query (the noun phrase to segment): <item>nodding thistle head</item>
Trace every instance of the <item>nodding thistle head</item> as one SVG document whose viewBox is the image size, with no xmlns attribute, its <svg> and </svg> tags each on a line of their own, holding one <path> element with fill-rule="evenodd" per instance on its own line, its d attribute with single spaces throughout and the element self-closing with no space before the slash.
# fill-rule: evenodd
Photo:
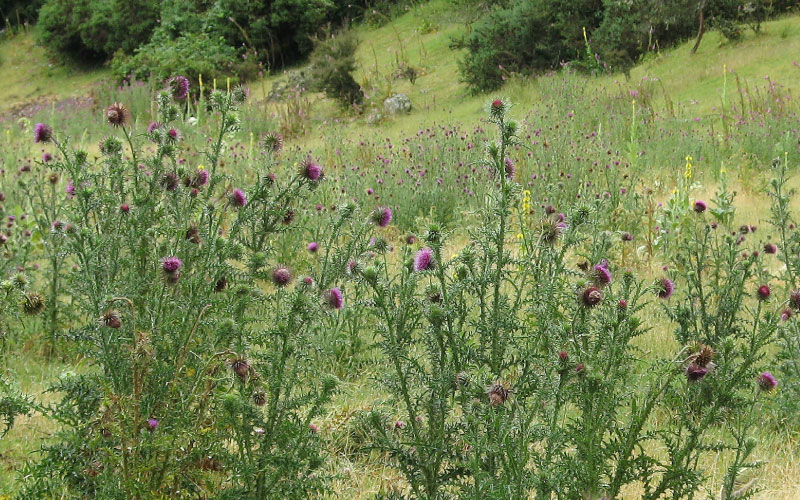
<svg viewBox="0 0 800 500">
<path fill-rule="evenodd" d="M 46 143 L 51 141 L 53 137 L 53 132 L 52 128 L 48 125 L 41 123 L 37 123 L 34 127 L 34 143 Z"/>
<path fill-rule="evenodd" d="M 98 321 L 100 325 L 106 327 L 114 329 L 119 329 L 121 326 L 121 319 L 118 312 L 115 310 L 108 310 L 100 317 Z"/>
<path fill-rule="evenodd" d="M 704 377 L 708 373 L 708 369 L 704 367 L 698 365 L 694 363 L 690 363 L 686 368 L 686 375 L 689 382 L 694 382 L 698 381 Z"/>
<path fill-rule="evenodd" d="M 323 171 L 321 166 L 310 158 L 308 158 L 301 162 L 300 169 L 300 175 L 305 179 L 312 182 L 316 182 L 320 180 L 323 175 Z"/>
<path fill-rule="evenodd" d="M 777 252 L 777 248 L 776 244 L 768 243 L 764 245 L 764 252 L 767 254 L 776 254 Z"/>
<path fill-rule="evenodd" d="M 130 120 L 130 113 L 126 107 L 118 102 L 106 107 L 105 114 L 106 121 L 114 127 L 119 127 L 127 125 Z"/>
<path fill-rule="evenodd" d="M 702 345 L 699 345 L 696 353 L 693 357 L 693 363 L 699 366 L 704 368 L 708 367 L 713 360 L 716 354 L 712 347 L 700 344 Z"/>
<path fill-rule="evenodd" d="M 488 388 L 488 394 L 490 403 L 492 407 L 496 407 L 501 406 L 509 399 L 510 391 L 504 383 L 496 382 Z"/>
<path fill-rule="evenodd" d="M 601 287 L 608 285 L 612 282 L 612 276 L 610 272 L 607 267 L 599 264 L 594 267 L 591 276 L 592 281 L 598 286 Z"/>
<path fill-rule="evenodd" d="M 245 359 L 241 358 L 235 358 L 231 363 L 231 367 L 235 375 L 239 377 L 243 381 L 247 380 L 250 375 L 252 370 L 249 364 Z"/>
<path fill-rule="evenodd" d="M 707 205 L 704 201 L 700 200 L 696 200 L 693 206 L 693 210 L 697 213 L 702 213 L 706 211 L 707 209 Z"/>
<path fill-rule="evenodd" d="M 273 132 L 269 132 L 263 136 L 261 142 L 261 146 L 264 151 L 271 153 L 279 153 L 283 146 L 283 138 L 280 134 Z"/>
<path fill-rule="evenodd" d="M 164 276 L 168 284 L 176 284 L 180 276 L 180 269 L 182 265 L 182 261 L 178 258 L 173 256 L 171 257 L 167 257 L 162 260 L 162 269 L 164 273 Z"/>
<path fill-rule="evenodd" d="M 198 226 L 193 223 L 186 231 L 185 239 L 194 244 L 198 246 L 201 242 L 201 239 Z"/>
<path fill-rule="evenodd" d="M 768 299 L 769 299 L 771 293 L 770 289 L 768 285 L 761 285 L 757 290 L 758 299 L 764 301 Z"/>
<path fill-rule="evenodd" d="M 182 76 L 175 76 L 169 80 L 168 84 L 173 98 L 178 101 L 182 101 L 188 97 L 190 86 L 190 82 L 186 77 Z"/>
<path fill-rule="evenodd" d="M 246 194 L 240 189 L 234 189 L 230 196 L 230 202 L 234 207 L 241 208 L 246 206 L 247 202 Z"/>
<path fill-rule="evenodd" d="M 338 310 L 342 308 L 343 304 L 343 294 L 339 288 L 332 288 L 324 293 L 324 297 L 325 301 L 330 308 Z"/>
<path fill-rule="evenodd" d="M 582 291 L 580 295 L 581 302 L 585 307 L 590 308 L 594 307 L 599 304 L 602 300 L 603 296 L 601 291 L 598 287 L 594 286 L 589 286 Z"/>
<path fill-rule="evenodd" d="M 435 268 L 435 262 L 432 250 L 428 247 L 424 247 L 418 251 L 414 260 L 413 267 L 414 271 L 419 272 L 429 270 Z"/>
<path fill-rule="evenodd" d="M 272 280 L 275 285 L 281 287 L 288 285 L 292 278 L 292 274 L 288 268 L 284 266 L 280 266 L 275 268 L 272 272 Z"/>
<path fill-rule="evenodd" d="M 40 314 L 45 309 L 45 298 L 41 294 L 34 292 L 30 292 L 26 294 L 25 293 L 22 304 L 22 308 L 24 313 L 31 316 Z"/>
<path fill-rule="evenodd" d="M 777 379 L 769 372 L 765 371 L 759 376 L 758 380 L 758 384 L 760 389 L 765 392 L 769 392 L 777 387 L 778 383 Z"/>
<path fill-rule="evenodd" d="M 566 229 L 566 224 L 553 218 L 546 218 L 540 224 L 539 229 L 540 241 L 544 244 L 552 246 L 556 244 Z"/>
<path fill-rule="evenodd" d="M 790 293 L 789 304 L 791 306 L 796 310 L 800 310 L 800 290 L 794 290 Z"/>
<path fill-rule="evenodd" d="M 379 226 L 384 228 L 388 226 L 392 220 L 393 216 L 392 210 L 388 207 L 378 207 L 373 211 L 372 216 L 372 221 Z"/>
<path fill-rule="evenodd" d="M 261 407 L 265 405 L 266 403 L 266 393 L 263 391 L 257 391 L 253 393 L 252 397 L 253 403 L 257 406 Z"/>
<path fill-rule="evenodd" d="M 665 277 L 656 282 L 656 292 L 658 297 L 666 300 L 673 294 L 674 290 L 674 282 L 668 278 Z"/>
<path fill-rule="evenodd" d="M 163 174 L 160 182 L 163 188 L 168 191 L 174 191 L 178 188 L 179 184 L 179 179 L 177 174 L 173 172 L 167 172 Z"/>
</svg>

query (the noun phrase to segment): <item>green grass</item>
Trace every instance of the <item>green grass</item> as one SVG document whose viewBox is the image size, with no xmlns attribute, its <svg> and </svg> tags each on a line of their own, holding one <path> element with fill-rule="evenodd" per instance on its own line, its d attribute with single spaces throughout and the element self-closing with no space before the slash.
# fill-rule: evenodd
<svg viewBox="0 0 800 500">
<path fill-rule="evenodd" d="M 39 100 L 55 100 L 73 96 L 80 96 L 88 94 L 94 85 L 110 76 L 108 69 L 84 69 L 51 61 L 46 50 L 37 44 L 34 30 L 30 30 L 0 41 L 0 115 L 20 106 Z"/>
</svg>

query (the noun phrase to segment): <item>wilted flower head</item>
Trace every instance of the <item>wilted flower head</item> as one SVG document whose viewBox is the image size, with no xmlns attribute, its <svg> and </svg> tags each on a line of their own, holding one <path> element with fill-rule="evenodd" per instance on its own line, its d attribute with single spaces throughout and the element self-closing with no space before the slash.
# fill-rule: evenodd
<svg viewBox="0 0 800 500">
<path fill-rule="evenodd" d="M 590 308 L 596 306 L 601 302 L 603 297 L 602 293 L 598 287 L 594 286 L 591 286 L 584 289 L 580 295 L 581 301 L 583 305 Z"/>
<path fill-rule="evenodd" d="M 764 252 L 767 254 L 776 254 L 777 252 L 777 247 L 776 245 L 771 243 L 767 243 L 764 247 Z"/>
<path fill-rule="evenodd" d="M 272 280 L 275 285 L 282 287 L 287 285 L 291 281 L 292 277 L 291 273 L 287 267 L 283 266 L 279 266 L 272 271 Z"/>
<path fill-rule="evenodd" d="M 45 143 L 49 142 L 52 138 L 53 132 L 52 128 L 48 125 L 41 123 L 37 123 L 34 128 L 34 143 Z"/>
<path fill-rule="evenodd" d="M 114 310 L 109 310 L 104 313 L 99 319 L 100 325 L 114 329 L 117 329 L 121 327 L 121 319 L 118 312 Z"/>
<path fill-rule="evenodd" d="M 306 179 L 310 181 L 319 181 L 323 174 L 322 167 L 311 159 L 308 158 L 301 163 L 300 171 L 300 175 Z"/>
<path fill-rule="evenodd" d="M 379 207 L 374 211 L 372 215 L 372 219 L 374 223 L 381 227 L 387 227 L 392 220 L 393 214 L 392 210 L 388 207 Z"/>
<path fill-rule="evenodd" d="M 242 207 L 246 206 L 247 202 L 246 196 L 244 192 L 240 189 L 234 189 L 230 196 L 230 200 L 232 205 L 236 207 Z"/>
<path fill-rule="evenodd" d="M 330 307 L 334 309 L 341 309 L 343 305 L 343 296 L 341 290 L 338 288 L 330 288 L 324 295 L 325 300 Z"/>
<path fill-rule="evenodd" d="M 772 390 L 777 387 L 778 383 L 777 379 L 769 372 L 765 371 L 759 376 L 758 381 L 759 386 L 761 390 L 767 392 Z"/>
<path fill-rule="evenodd" d="M 249 363 L 245 359 L 237 358 L 231 362 L 231 367 L 235 374 L 242 380 L 246 380 L 250 374 L 251 370 Z"/>
<path fill-rule="evenodd" d="M 186 77 L 182 76 L 175 76 L 169 80 L 169 85 L 172 96 L 175 100 L 185 100 L 189 93 L 190 83 Z"/>
<path fill-rule="evenodd" d="M 794 290 L 790 292 L 789 305 L 793 307 L 796 310 L 800 310 L 800 290 Z"/>
<path fill-rule="evenodd" d="M 418 251 L 416 255 L 414 260 L 413 269 L 418 272 L 428 270 L 434 268 L 435 264 L 432 250 L 428 247 L 424 247 Z"/>
<path fill-rule="evenodd" d="M 553 245 L 557 243 L 559 238 L 567 227 L 565 223 L 553 218 L 547 218 L 542 221 L 539 228 L 540 237 L 542 242 L 549 245 Z"/>
<path fill-rule="evenodd" d="M 45 306 L 45 299 L 40 293 L 30 292 L 24 295 L 22 306 L 24 313 L 28 315 L 38 315 L 44 310 Z"/>
<path fill-rule="evenodd" d="M 671 296 L 674 291 L 674 285 L 673 281 L 665 277 L 660 279 L 657 283 L 657 293 L 658 297 L 663 299 L 667 299 Z"/>
<path fill-rule="evenodd" d="M 496 407 L 503 405 L 508 399 L 510 392 L 508 388 L 504 384 L 499 382 L 496 382 L 488 388 L 488 393 L 491 406 Z"/>
<path fill-rule="evenodd" d="M 105 109 L 105 116 L 108 123 L 116 127 L 125 126 L 130 120 L 130 114 L 127 108 L 123 104 L 115 103 Z"/>
</svg>

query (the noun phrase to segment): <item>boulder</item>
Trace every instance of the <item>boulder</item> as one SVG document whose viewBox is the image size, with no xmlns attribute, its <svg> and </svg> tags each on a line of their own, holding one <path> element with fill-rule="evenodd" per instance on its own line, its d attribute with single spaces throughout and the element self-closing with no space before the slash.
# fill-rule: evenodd
<svg viewBox="0 0 800 500">
<path fill-rule="evenodd" d="M 390 114 L 405 113 L 410 112 L 412 107 L 411 102 L 408 96 L 404 94 L 396 94 L 384 100 L 384 107 L 387 113 Z"/>
</svg>

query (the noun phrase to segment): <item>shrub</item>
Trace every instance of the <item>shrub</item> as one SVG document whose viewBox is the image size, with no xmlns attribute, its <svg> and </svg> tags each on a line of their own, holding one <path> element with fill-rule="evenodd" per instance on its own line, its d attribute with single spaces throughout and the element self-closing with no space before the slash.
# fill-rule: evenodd
<svg viewBox="0 0 800 500">
<path fill-rule="evenodd" d="M 315 87 L 325 92 L 328 97 L 335 99 L 345 106 L 359 104 L 363 101 L 364 95 L 359 85 L 352 76 L 352 72 L 356 69 L 355 52 L 358 46 L 358 40 L 353 32 L 346 29 L 319 42 L 313 52 L 310 59 L 311 67 L 311 78 Z"/>
<path fill-rule="evenodd" d="M 475 93 L 496 89 L 501 86 L 507 73 L 531 74 L 557 68 L 560 63 L 578 58 L 584 50 L 583 28 L 590 30 L 599 23 L 598 13 L 602 14 L 602 3 L 598 0 L 583 0 L 579 2 L 534 0 L 517 0 L 507 8 L 493 10 L 463 41 L 458 42 L 453 46 L 466 48 L 467 52 L 459 63 L 462 78 Z"/>
<path fill-rule="evenodd" d="M 149 39 L 159 14 L 160 2 L 156 0 L 137 0 L 133 1 L 115 0 L 76 0 L 46 0 L 39 13 L 39 22 L 42 43 L 65 56 L 95 62 L 105 61 L 118 51 L 129 54 Z"/>
</svg>

